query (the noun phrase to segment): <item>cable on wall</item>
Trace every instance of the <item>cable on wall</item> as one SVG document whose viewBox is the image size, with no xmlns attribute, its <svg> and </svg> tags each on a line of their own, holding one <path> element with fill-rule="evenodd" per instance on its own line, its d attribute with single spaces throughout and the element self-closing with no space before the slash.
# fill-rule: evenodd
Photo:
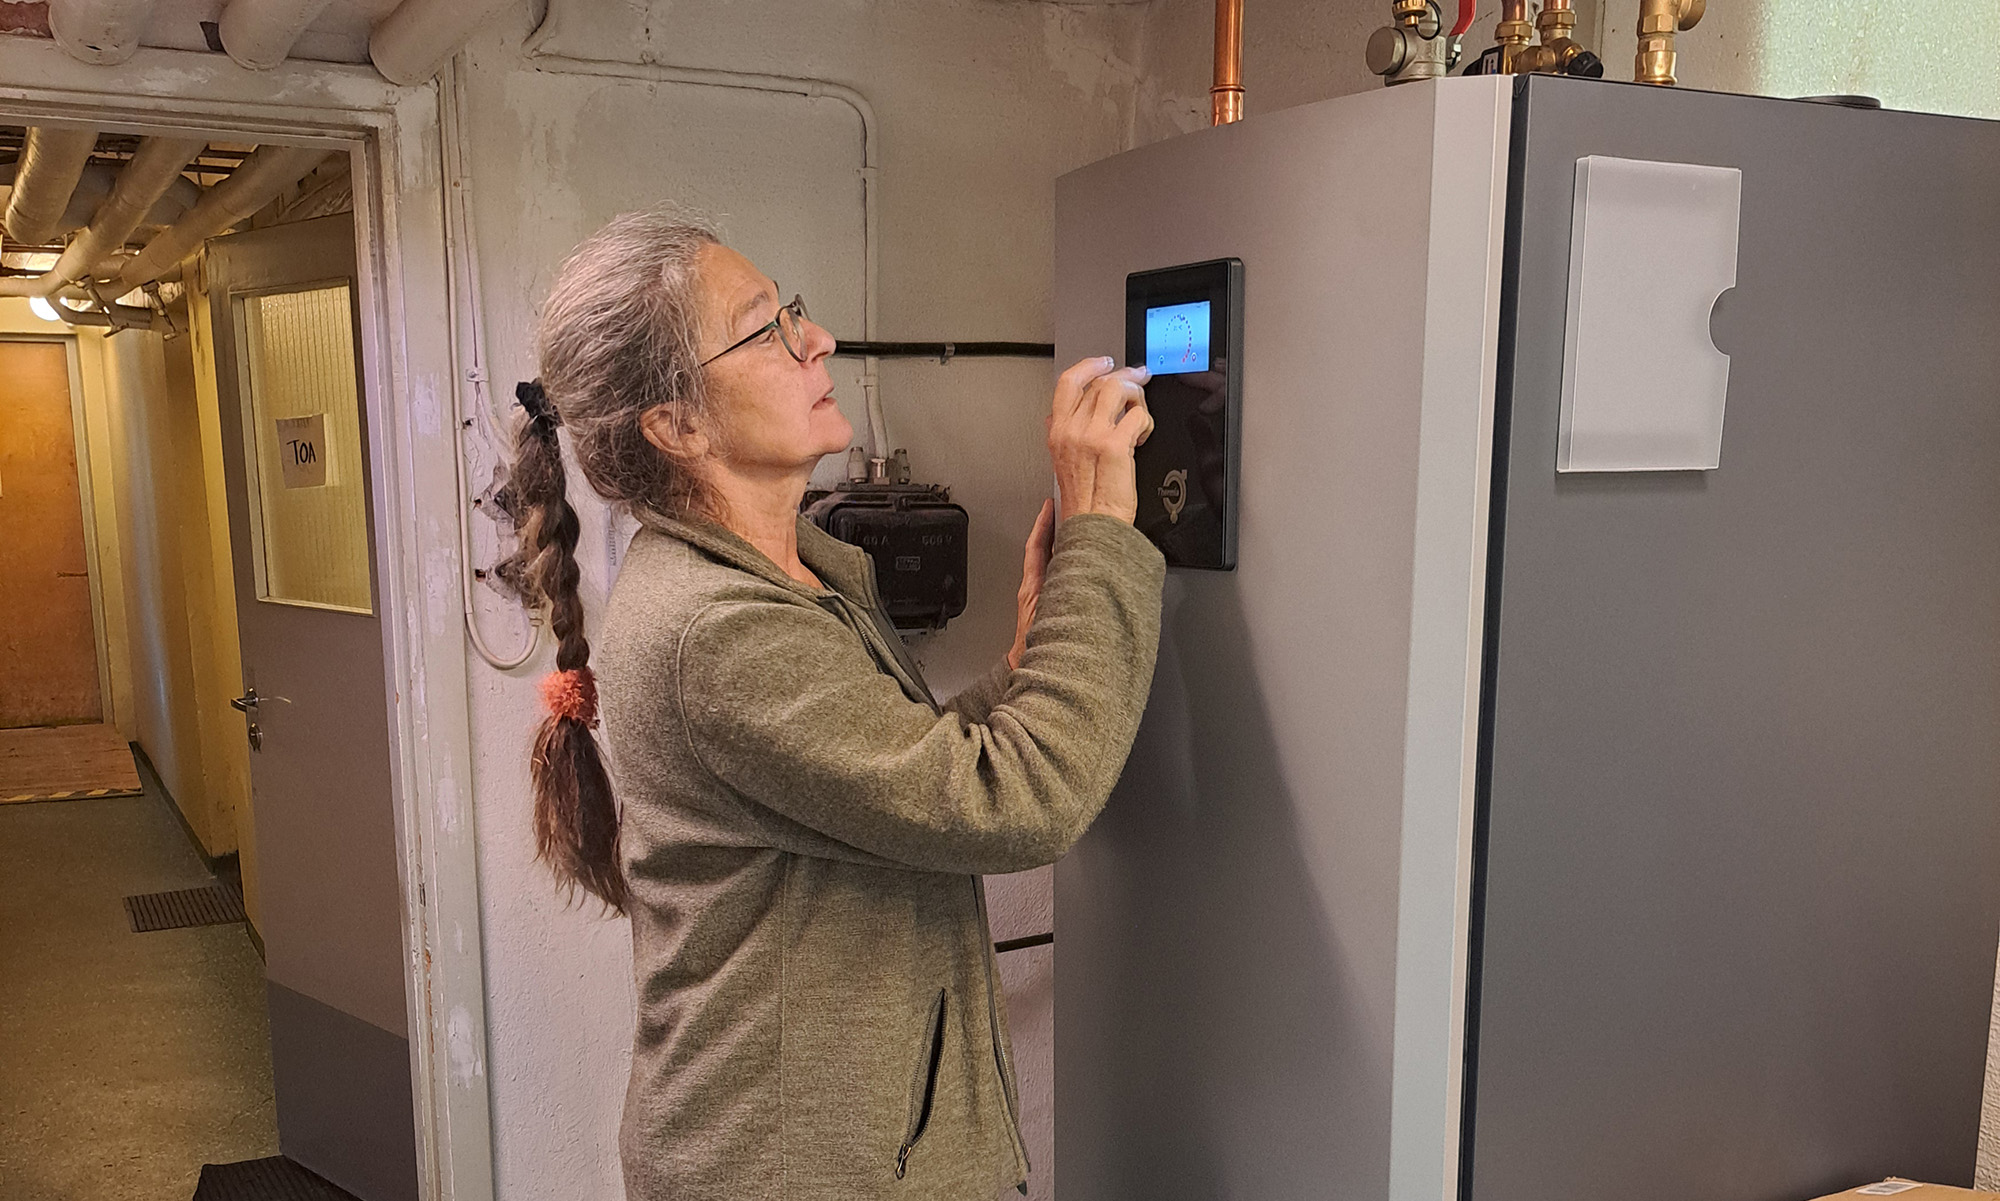
<svg viewBox="0 0 2000 1201">
<path fill-rule="evenodd" d="M 472 498 L 466 487 L 466 429 L 474 425 L 477 416 L 468 414 L 467 387 L 473 392 L 472 414 L 484 414 L 488 425 L 504 432 L 504 425 L 491 410 L 484 356 L 485 343 L 477 251 L 470 208 L 470 183 L 463 108 L 463 53 L 455 55 L 440 77 L 440 127 L 445 182 L 444 230 L 446 241 L 447 292 L 452 300 L 448 323 L 452 377 L 454 463 L 459 499 L 456 507 L 460 548 L 459 576 L 465 625 L 474 650 L 493 668 L 507 672 L 528 663 L 538 647 L 543 623 L 539 610 L 525 608 L 529 625 L 524 647 L 515 655 L 503 656 L 490 649 L 480 628 L 475 603 L 470 512 Z M 461 334 L 461 283 L 470 312 L 466 330 Z"/>
</svg>

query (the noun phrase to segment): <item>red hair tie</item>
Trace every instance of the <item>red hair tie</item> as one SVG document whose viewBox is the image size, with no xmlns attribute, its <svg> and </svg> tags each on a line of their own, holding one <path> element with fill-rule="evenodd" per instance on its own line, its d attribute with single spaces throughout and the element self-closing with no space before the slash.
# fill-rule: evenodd
<svg viewBox="0 0 2000 1201">
<path fill-rule="evenodd" d="M 540 681 L 540 690 L 543 702 L 550 714 L 558 718 L 570 718 L 593 728 L 597 723 L 597 690 L 592 669 L 586 666 L 578 668 L 551 672 Z"/>
</svg>

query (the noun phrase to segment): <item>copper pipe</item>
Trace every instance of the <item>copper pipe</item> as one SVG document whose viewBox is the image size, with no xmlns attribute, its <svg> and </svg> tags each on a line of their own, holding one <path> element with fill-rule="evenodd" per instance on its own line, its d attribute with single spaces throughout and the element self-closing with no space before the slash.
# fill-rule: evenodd
<svg viewBox="0 0 2000 1201">
<path fill-rule="evenodd" d="M 1528 19 L 1528 0 L 1502 0 L 1498 21 L 1495 28 L 1495 40 L 1500 52 L 1499 73 L 1506 74 L 1522 73 L 1526 66 L 1519 60 L 1531 41 L 1535 29 Z"/>
<path fill-rule="evenodd" d="M 1244 114 L 1244 89 L 1241 76 L 1243 0 L 1217 0 L 1214 51 L 1214 81 L 1211 89 L 1212 126 L 1240 121 Z"/>
</svg>

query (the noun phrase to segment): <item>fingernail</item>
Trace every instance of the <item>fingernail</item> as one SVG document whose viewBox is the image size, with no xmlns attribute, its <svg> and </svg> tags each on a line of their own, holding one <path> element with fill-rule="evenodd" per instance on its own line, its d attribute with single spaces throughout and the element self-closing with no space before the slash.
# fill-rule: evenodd
<svg viewBox="0 0 2000 1201">
<path fill-rule="evenodd" d="M 1107 369 L 1116 367 L 1116 360 L 1112 357 L 1106 356 L 1101 361 L 1106 365 Z"/>
</svg>

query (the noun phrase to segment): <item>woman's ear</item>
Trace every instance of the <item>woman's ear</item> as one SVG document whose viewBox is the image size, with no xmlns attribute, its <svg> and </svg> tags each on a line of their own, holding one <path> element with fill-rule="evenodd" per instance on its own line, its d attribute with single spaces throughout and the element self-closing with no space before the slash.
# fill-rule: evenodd
<svg viewBox="0 0 2000 1201">
<path fill-rule="evenodd" d="M 643 435 L 672 461 L 683 464 L 691 464 L 707 456 L 710 446 L 708 437 L 683 417 L 677 407 L 672 405 L 658 405 L 644 413 L 639 419 Z"/>
</svg>

